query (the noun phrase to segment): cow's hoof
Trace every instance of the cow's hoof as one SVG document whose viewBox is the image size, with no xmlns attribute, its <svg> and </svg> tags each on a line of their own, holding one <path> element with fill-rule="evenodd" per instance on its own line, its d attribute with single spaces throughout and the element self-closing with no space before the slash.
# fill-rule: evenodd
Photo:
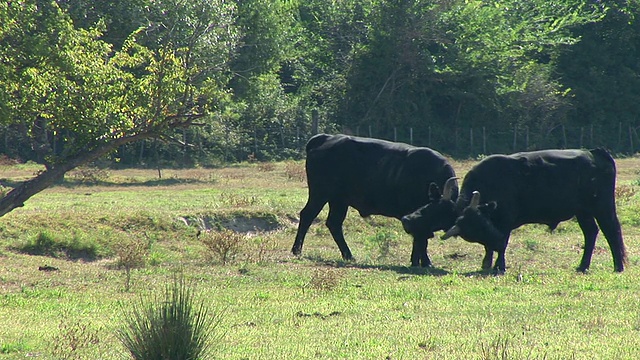
<svg viewBox="0 0 640 360">
<path fill-rule="evenodd" d="M 493 275 L 496 276 L 501 276 L 505 274 L 506 272 L 506 270 L 504 269 L 494 268 L 492 272 Z"/>
<path fill-rule="evenodd" d="M 579 267 L 578 268 L 577 266 L 576 271 L 581 273 L 586 274 L 589 272 L 589 268 Z"/>
</svg>

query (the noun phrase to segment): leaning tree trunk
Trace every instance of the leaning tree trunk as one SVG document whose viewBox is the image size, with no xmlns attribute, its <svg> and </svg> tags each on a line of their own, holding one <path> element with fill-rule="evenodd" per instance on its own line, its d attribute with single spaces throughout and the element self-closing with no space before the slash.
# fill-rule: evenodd
<svg viewBox="0 0 640 360">
<path fill-rule="evenodd" d="M 126 137 L 119 138 L 99 146 L 93 150 L 76 154 L 76 156 L 68 158 L 64 161 L 49 168 L 31 179 L 21 183 L 16 187 L 7 193 L 0 201 L 0 216 L 3 216 L 16 208 L 24 206 L 24 202 L 34 195 L 42 191 L 64 177 L 65 173 L 77 167 L 95 160 L 120 146 L 139 140 L 153 137 L 155 135 L 147 132 Z"/>
</svg>

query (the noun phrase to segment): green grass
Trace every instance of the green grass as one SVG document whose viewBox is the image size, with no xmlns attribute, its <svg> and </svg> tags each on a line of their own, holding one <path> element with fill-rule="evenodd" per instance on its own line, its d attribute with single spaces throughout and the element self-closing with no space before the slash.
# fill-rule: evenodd
<svg viewBox="0 0 640 360">
<path fill-rule="evenodd" d="M 221 169 L 165 170 L 160 182 L 155 170 L 113 170 L 97 184 L 60 184 L 41 193 L 1 219 L 0 232 L 0 360 L 33 357 L 40 359 L 122 359 L 127 353 L 115 335 L 127 323 L 122 308 L 143 296 L 160 295 L 179 273 L 213 314 L 222 314 L 216 332 L 222 333 L 210 349 L 217 359 L 635 359 L 640 350 L 640 199 L 635 194 L 640 159 L 619 160 L 619 186 L 626 187 L 618 208 L 629 256 L 627 271 L 617 275 L 605 239 L 600 235 L 589 274 L 575 273 L 582 251 L 582 236 L 575 221 L 563 222 L 551 235 L 543 226 L 526 226 L 514 231 L 507 253 L 507 274 L 497 278 L 479 272 L 484 249 L 459 239 L 430 240 L 429 249 L 435 270 L 409 269 L 411 241 L 396 220 L 377 216 L 365 221 L 351 209 L 343 227 L 356 261 L 344 262 L 324 223 L 326 208 L 308 232 L 301 259 L 289 254 L 296 230 L 295 220 L 307 197 L 306 184 L 291 176 L 293 163 L 276 163 L 274 168 L 248 164 Z M 186 226 L 184 219 L 207 218 L 219 225 L 238 217 L 249 222 L 252 217 L 279 221 L 280 230 L 247 235 L 239 253 L 226 265 L 212 260 L 200 238 L 195 221 Z M 136 238 L 148 245 L 144 267 L 132 269 L 128 292 L 125 270 L 118 265 L 118 250 Z M 96 248 L 94 257 L 71 257 L 64 251 L 87 245 Z M 27 178 L 29 170 L 12 168 L 3 174 L 10 180 Z M 31 244 L 57 251 L 25 253 L 21 247 Z M 43 264 L 57 267 L 58 271 L 38 271 Z M 470 164 L 456 164 L 461 177 Z M 73 343 L 86 344 L 72 351 Z"/>
</svg>

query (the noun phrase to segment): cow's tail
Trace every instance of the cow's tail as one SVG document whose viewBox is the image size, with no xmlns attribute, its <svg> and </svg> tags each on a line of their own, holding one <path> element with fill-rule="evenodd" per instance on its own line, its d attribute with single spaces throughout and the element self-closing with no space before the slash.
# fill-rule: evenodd
<svg viewBox="0 0 640 360">
<path fill-rule="evenodd" d="M 305 149 L 307 154 L 314 149 L 317 148 L 326 142 L 326 140 L 332 135 L 324 134 L 317 134 L 312 137 L 307 143 Z"/>
</svg>

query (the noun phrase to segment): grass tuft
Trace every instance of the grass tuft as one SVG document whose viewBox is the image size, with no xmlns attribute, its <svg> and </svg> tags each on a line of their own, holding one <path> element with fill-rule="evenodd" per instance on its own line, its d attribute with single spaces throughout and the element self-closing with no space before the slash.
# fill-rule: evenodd
<svg viewBox="0 0 640 360">
<path fill-rule="evenodd" d="M 124 309 L 125 326 L 116 334 L 134 360 L 179 359 L 192 360 L 209 358 L 209 351 L 215 328 L 219 322 L 219 316 L 211 316 L 202 301 L 197 301 L 192 292 L 182 279 L 174 279 L 174 283 L 166 288 L 161 298 L 154 296 L 143 298 L 130 309 Z"/>
<path fill-rule="evenodd" d="M 333 269 L 325 269 L 321 268 L 315 270 L 312 275 L 309 282 L 309 286 L 315 290 L 326 291 L 334 290 L 342 281 L 342 277 L 340 273 Z"/>
</svg>

